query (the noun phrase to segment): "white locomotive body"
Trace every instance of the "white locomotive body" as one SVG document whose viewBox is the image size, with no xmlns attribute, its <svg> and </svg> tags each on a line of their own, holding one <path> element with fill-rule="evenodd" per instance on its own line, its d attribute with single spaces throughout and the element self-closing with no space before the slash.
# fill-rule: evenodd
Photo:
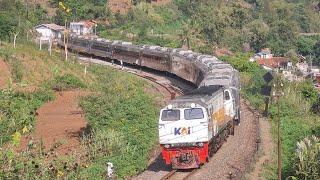
<svg viewBox="0 0 320 180">
<path fill-rule="evenodd" d="M 234 126 L 233 119 L 229 117 L 225 111 L 225 92 L 223 86 L 204 86 L 171 102 L 170 104 L 160 111 L 159 126 L 159 140 L 163 157 L 167 164 L 171 164 L 174 169 L 183 169 L 196 168 L 205 163 L 214 152 L 218 149 L 222 142 L 229 134 L 233 134 L 234 130 Z"/>
</svg>

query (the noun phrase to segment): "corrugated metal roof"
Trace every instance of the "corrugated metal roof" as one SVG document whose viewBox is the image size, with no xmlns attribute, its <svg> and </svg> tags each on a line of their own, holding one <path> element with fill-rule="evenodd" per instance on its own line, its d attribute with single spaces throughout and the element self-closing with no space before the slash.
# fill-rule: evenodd
<svg viewBox="0 0 320 180">
<path fill-rule="evenodd" d="M 53 24 L 41 24 L 35 27 L 35 28 L 39 28 L 39 27 L 43 26 L 56 31 L 63 30 L 65 30 L 65 27 L 55 24 L 51 23 Z"/>
</svg>

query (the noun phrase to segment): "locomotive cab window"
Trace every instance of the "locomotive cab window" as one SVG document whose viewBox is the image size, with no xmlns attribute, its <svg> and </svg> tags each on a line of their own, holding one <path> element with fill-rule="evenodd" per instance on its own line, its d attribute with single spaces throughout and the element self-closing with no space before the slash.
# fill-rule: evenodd
<svg viewBox="0 0 320 180">
<path fill-rule="evenodd" d="M 204 118 L 203 110 L 200 108 L 192 108 L 190 109 L 185 109 L 184 112 L 184 118 L 187 120 L 202 119 Z"/>
<path fill-rule="evenodd" d="M 176 121 L 180 119 L 180 110 L 174 110 L 170 109 L 172 110 L 163 110 L 161 116 L 161 120 L 164 121 Z"/>
<path fill-rule="evenodd" d="M 225 91 L 224 94 L 224 99 L 226 100 L 230 100 L 230 92 L 229 91 Z"/>
</svg>

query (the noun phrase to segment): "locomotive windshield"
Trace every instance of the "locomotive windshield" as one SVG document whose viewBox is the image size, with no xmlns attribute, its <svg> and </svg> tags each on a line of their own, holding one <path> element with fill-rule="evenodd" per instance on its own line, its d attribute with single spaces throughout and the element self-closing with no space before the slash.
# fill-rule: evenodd
<svg viewBox="0 0 320 180">
<path fill-rule="evenodd" d="M 164 121 L 175 121 L 180 119 L 180 110 L 174 110 L 170 109 L 172 110 L 164 110 L 162 111 L 161 120 Z"/>
<path fill-rule="evenodd" d="M 201 119 L 205 118 L 204 117 L 204 116 L 203 112 L 201 108 L 192 108 L 190 109 L 185 109 L 184 112 L 184 116 L 186 120 Z"/>
</svg>

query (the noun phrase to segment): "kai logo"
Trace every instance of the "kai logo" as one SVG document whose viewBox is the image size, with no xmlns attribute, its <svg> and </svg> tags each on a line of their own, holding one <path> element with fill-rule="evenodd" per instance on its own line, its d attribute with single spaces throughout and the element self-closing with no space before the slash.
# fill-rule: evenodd
<svg viewBox="0 0 320 180">
<path fill-rule="evenodd" d="M 191 132 L 191 128 L 189 127 L 183 127 L 181 128 L 174 128 L 174 135 L 183 135 L 181 136 L 189 135 Z"/>
</svg>

